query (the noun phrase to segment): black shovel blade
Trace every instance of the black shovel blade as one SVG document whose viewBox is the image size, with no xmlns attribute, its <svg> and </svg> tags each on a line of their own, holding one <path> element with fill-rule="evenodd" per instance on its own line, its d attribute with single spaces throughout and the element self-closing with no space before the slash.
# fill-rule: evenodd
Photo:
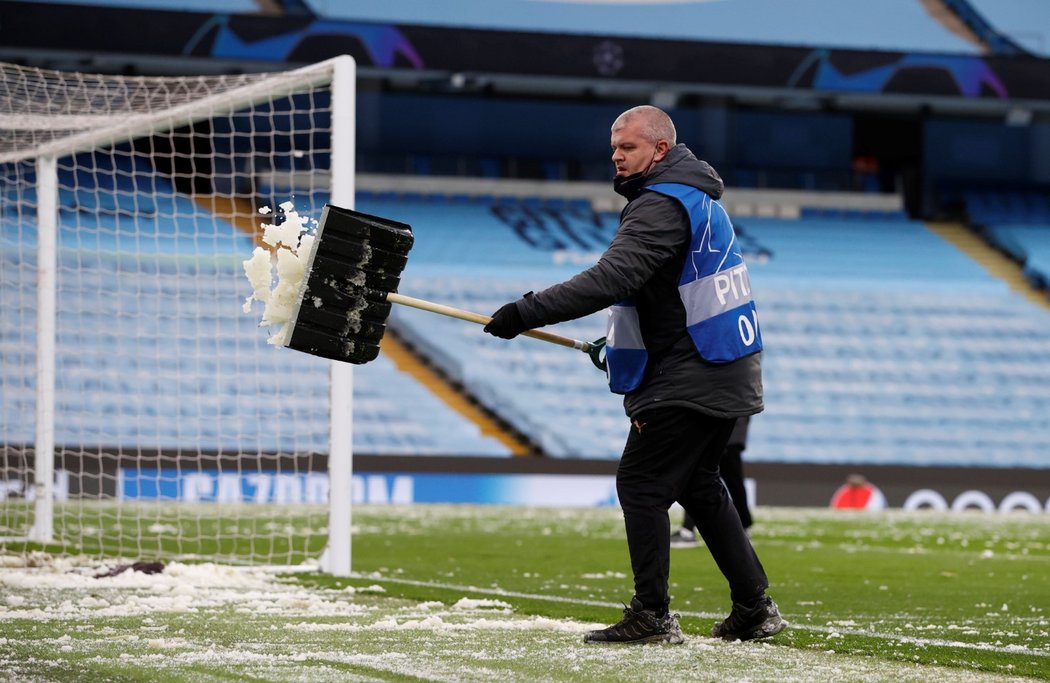
<svg viewBox="0 0 1050 683">
<path fill-rule="evenodd" d="M 307 323 L 298 323 L 294 331 L 295 345 L 289 343 L 288 347 L 320 357 L 355 364 L 363 364 L 373 360 L 380 354 L 379 339 L 365 340 L 353 335 L 349 336 L 334 334 L 318 329 Z"/>
<path fill-rule="evenodd" d="M 290 348 L 321 357 L 358 364 L 366 363 L 377 357 L 391 307 L 385 295 L 396 290 L 414 240 L 409 224 L 326 204 L 323 210 L 307 266 L 287 344 Z"/>
</svg>

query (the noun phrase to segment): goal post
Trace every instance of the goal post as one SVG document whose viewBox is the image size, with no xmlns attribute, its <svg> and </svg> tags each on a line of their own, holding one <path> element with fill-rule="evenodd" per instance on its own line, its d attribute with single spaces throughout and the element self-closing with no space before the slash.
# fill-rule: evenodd
<svg viewBox="0 0 1050 683">
<path fill-rule="evenodd" d="M 122 558 L 199 558 L 240 564 L 314 566 L 338 575 L 350 574 L 353 375 L 349 366 L 275 348 L 244 301 L 250 293 L 242 265 L 260 242 L 262 224 L 283 221 L 282 204 L 317 219 L 325 202 L 354 208 L 356 66 L 349 55 L 284 72 L 176 77 L 141 77 L 72 73 L 0 63 L 0 555 L 47 553 Z"/>
<path fill-rule="evenodd" d="M 337 576 L 349 575 L 351 568 L 351 553 L 350 532 L 351 518 L 353 411 L 353 365 L 331 361 L 330 414 L 347 416 L 346 420 L 334 419 L 330 420 L 329 478 L 331 490 L 342 494 L 332 495 L 329 501 L 329 530 L 339 529 L 337 533 L 330 533 L 327 551 L 323 556 L 323 569 Z M 336 206 L 353 209 L 355 199 L 355 140 L 356 94 L 353 62 L 344 60 L 333 65 L 340 87 L 334 90 L 332 100 L 332 203 Z"/>
<path fill-rule="evenodd" d="M 36 162 L 38 239 L 37 260 L 36 391 L 36 427 L 35 431 L 33 493 L 36 498 L 34 519 L 29 535 L 30 540 L 46 543 L 53 542 L 54 506 L 54 438 L 55 372 L 56 271 L 58 199 L 57 180 L 57 159 L 52 155 L 41 155 Z"/>
</svg>

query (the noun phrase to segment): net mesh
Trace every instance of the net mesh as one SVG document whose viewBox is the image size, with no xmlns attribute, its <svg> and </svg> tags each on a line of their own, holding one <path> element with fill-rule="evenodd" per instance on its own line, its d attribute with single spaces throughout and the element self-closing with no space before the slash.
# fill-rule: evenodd
<svg viewBox="0 0 1050 683">
<path fill-rule="evenodd" d="M 38 188 L 38 156 L 56 157 L 58 194 L 54 414 L 55 472 L 53 542 L 42 548 L 53 553 L 133 557 L 201 557 L 239 563 L 295 565 L 321 553 L 327 524 L 328 362 L 310 356 L 279 351 L 265 342 L 272 331 L 258 328 L 259 315 L 241 309 L 248 289 L 242 264 L 259 242 L 262 222 L 281 221 L 281 212 L 263 216 L 258 209 L 291 201 L 300 213 L 318 216 L 327 197 L 331 148 L 331 68 L 323 65 L 286 73 L 176 78 L 119 77 L 54 72 L 0 64 L 0 455 L 0 535 L 6 555 L 42 549 L 26 540 L 34 526 L 34 445 L 39 411 L 37 381 Z"/>
<path fill-rule="evenodd" d="M 0 85 L 0 154 L 9 155 L 25 154 L 34 155 L 41 148 L 86 131 L 103 129 L 153 112 L 166 112 L 226 93 L 244 91 L 248 86 L 266 81 L 270 74 L 248 74 L 232 76 L 164 77 L 131 77 L 63 72 L 3 64 Z"/>
</svg>

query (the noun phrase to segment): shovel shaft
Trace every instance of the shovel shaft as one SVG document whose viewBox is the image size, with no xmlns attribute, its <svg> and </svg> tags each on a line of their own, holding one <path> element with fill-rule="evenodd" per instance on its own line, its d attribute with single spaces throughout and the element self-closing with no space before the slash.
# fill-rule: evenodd
<svg viewBox="0 0 1050 683">
<path fill-rule="evenodd" d="M 387 301 L 482 325 L 486 325 L 491 321 L 491 317 L 445 305 L 424 300 L 392 292 L 386 294 Z M 592 343 L 573 339 L 540 330 L 527 330 L 522 335 L 569 348 L 577 349 L 586 353 L 591 353 Z"/>
</svg>

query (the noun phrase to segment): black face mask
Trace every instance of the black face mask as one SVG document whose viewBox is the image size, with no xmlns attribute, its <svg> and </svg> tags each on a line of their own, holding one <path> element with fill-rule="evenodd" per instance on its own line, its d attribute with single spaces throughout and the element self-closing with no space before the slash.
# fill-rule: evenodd
<svg viewBox="0 0 1050 683">
<path fill-rule="evenodd" d="M 616 176 L 613 180 L 613 187 L 615 192 L 631 201 L 638 196 L 643 188 L 646 174 L 643 171 L 629 176 Z"/>
</svg>

